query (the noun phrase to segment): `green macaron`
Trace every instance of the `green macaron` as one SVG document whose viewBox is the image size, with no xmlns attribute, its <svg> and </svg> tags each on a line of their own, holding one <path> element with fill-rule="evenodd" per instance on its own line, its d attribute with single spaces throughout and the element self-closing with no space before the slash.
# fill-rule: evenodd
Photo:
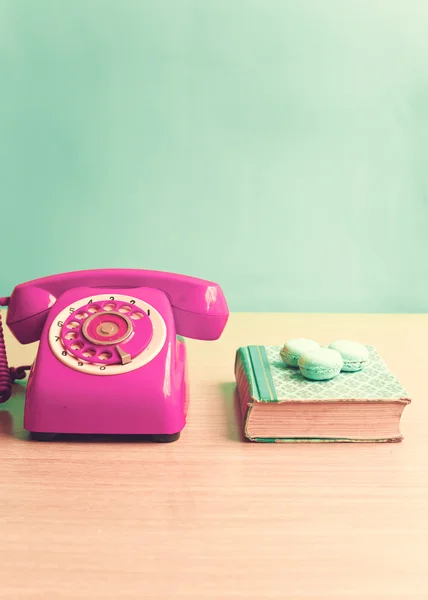
<svg viewBox="0 0 428 600">
<path fill-rule="evenodd" d="M 302 353 L 306 352 L 310 350 L 318 349 L 320 347 L 318 343 L 314 341 L 302 338 L 298 338 L 287 341 L 279 353 L 284 363 L 289 366 L 296 367 L 298 366 L 298 361 Z"/>
<path fill-rule="evenodd" d="M 351 341 L 339 340 L 330 344 L 328 348 L 335 350 L 341 354 L 343 361 L 342 371 L 352 372 L 361 370 L 368 363 L 369 357 L 369 353 L 367 347 L 360 343 Z"/>
<path fill-rule="evenodd" d="M 331 379 L 340 373 L 343 366 L 343 360 L 340 353 L 333 349 L 323 347 L 316 349 L 310 350 L 302 354 L 298 360 L 298 364 L 301 374 L 308 379 L 315 380 L 317 381 Z"/>
</svg>

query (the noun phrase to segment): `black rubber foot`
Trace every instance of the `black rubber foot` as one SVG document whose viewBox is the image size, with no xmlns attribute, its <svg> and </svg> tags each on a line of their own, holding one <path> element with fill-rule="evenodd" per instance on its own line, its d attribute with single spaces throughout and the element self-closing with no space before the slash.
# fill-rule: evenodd
<svg viewBox="0 0 428 600">
<path fill-rule="evenodd" d="M 153 442 L 160 443 L 170 443 L 175 441 L 179 439 L 180 435 L 180 432 L 173 434 L 162 434 L 152 435 L 151 438 Z"/>
<path fill-rule="evenodd" d="M 38 441 L 45 442 L 53 441 L 55 439 L 56 435 L 55 433 L 32 432 L 30 432 L 30 436 L 32 440 Z"/>
</svg>

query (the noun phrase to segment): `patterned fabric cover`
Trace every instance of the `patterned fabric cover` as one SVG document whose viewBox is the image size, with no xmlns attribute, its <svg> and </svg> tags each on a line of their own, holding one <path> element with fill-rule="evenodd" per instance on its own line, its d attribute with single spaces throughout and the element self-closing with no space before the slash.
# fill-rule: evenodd
<svg viewBox="0 0 428 600">
<path fill-rule="evenodd" d="M 333 379 L 324 381 L 312 381 L 305 379 L 297 368 L 289 367 L 282 362 L 279 353 L 282 346 L 253 346 L 239 349 L 237 358 L 242 360 L 244 369 L 251 388 L 251 395 L 253 399 L 265 402 L 323 400 L 408 400 L 408 394 L 395 377 L 388 369 L 376 350 L 372 346 L 367 346 L 369 353 L 369 362 L 363 370 L 356 372 L 342 372 Z"/>
<path fill-rule="evenodd" d="M 279 356 L 280 347 L 270 346 L 265 349 L 270 366 L 271 374 L 278 399 L 396 399 L 407 398 L 408 394 L 387 367 L 379 355 L 373 347 L 367 346 L 369 353 L 369 362 L 363 370 L 356 372 L 342 372 L 331 380 L 315 382 L 304 378 L 298 369 L 290 368 L 285 365 Z"/>
</svg>

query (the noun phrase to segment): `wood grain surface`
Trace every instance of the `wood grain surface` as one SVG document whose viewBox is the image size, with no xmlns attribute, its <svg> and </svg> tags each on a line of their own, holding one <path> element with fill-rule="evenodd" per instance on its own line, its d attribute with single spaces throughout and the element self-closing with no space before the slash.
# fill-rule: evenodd
<svg viewBox="0 0 428 600">
<path fill-rule="evenodd" d="M 233 313 L 221 341 L 213 342 L 188 341 L 191 398 L 188 424 L 179 441 L 165 445 L 119 441 L 31 443 L 22 427 L 24 388 L 17 384 L 13 398 L 0 409 L 0 599 L 106 599 L 262 599 L 411 600 L 428 598 L 428 517 L 428 393 L 428 315 L 310 315 Z M 249 344 L 279 344 L 297 335 L 328 343 L 337 338 L 351 339 L 374 345 L 414 400 L 402 416 L 403 443 L 359 445 L 323 444 L 274 445 L 243 442 L 236 416 L 233 370 L 236 347 Z M 7 335 L 10 364 L 26 363 L 35 356 L 37 345 L 21 346 Z"/>
</svg>

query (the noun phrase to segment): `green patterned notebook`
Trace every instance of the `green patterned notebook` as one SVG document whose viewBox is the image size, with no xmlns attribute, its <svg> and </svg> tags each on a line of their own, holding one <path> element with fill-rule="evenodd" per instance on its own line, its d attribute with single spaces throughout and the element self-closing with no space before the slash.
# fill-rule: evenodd
<svg viewBox="0 0 428 600">
<path fill-rule="evenodd" d="M 411 401 L 407 393 L 387 367 L 375 349 L 369 345 L 369 364 L 360 372 L 342 372 L 335 378 L 325 381 L 311 381 L 303 377 L 299 370 L 285 365 L 280 358 L 280 346 L 248 346 L 239 348 L 236 355 L 235 371 L 245 435 L 249 440 L 263 442 L 397 442 L 403 439 L 400 430 L 400 420 L 404 407 Z"/>
</svg>

